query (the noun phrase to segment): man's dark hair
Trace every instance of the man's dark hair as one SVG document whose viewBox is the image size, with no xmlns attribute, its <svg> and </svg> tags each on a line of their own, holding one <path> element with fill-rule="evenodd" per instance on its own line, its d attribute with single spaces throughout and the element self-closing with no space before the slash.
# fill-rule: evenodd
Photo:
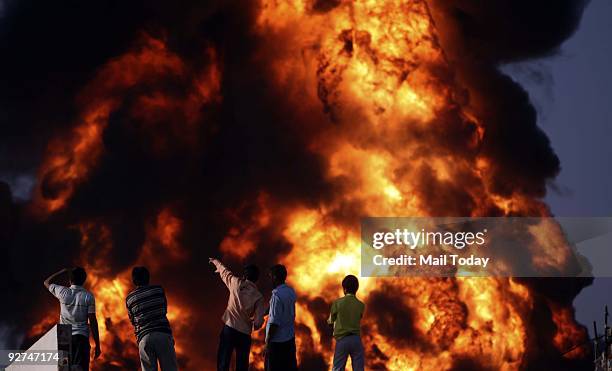
<svg viewBox="0 0 612 371">
<path fill-rule="evenodd" d="M 284 265 L 280 264 L 277 264 L 270 268 L 270 272 L 273 277 L 279 282 L 285 282 L 287 275 L 287 271 Z"/>
<path fill-rule="evenodd" d="M 71 283 L 75 285 L 82 286 L 86 280 L 87 276 L 85 269 L 81 267 L 75 267 L 69 271 L 69 279 Z"/>
<path fill-rule="evenodd" d="M 246 279 L 252 282 L 256 282 L 258 280 L 259 276 L 259 269 L 256 265 L 252 264 L 247 264 L 244 268 L 244 275 Z"/>
<path fill-rule="evenodd" d="M 357 291 L 359 287 L 359 282 L 356 276 L 352 275 L 348 275 L 343 279 L 342 284 L 342 286 L 346 293 L 355 294 L 356 294 Z"/>
<path fill-rule="evenodd" d="M 132 273 L 132 282 L 137 286 L 145 286 L 149 284 L 150 276 L 149 272 L 147 268 L 143 266 L 138 266 L 133 268 Z"/>
</svg>

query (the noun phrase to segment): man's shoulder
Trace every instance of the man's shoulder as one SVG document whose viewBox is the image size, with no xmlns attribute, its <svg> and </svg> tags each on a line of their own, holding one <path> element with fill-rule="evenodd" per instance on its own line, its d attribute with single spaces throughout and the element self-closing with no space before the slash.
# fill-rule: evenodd
<svg viewBox="0 0 612 371">
<path fill-rule="evenodd" d="M 241 279 L 237 285 L 237 289 L 239 293 L 246 293 L 251 296 L 256 297 L 257 301 L 258 300 L 263 297 L 263 295 L 260 291 L 256 284 L 248 280 Z"/>
<path fill-rule="evenodd" d="M 263 298 L 263 295 L 259 288 L 255 285 L 254 286 L 254 292 L 257 297 L 257 299 L 259 299 Z"/>
<path fill-rule="evenodd" d="M 70 288 L 62 285 L 50 283 L 48 287 L 49 290 L 65 290 Z"/>
<path fill-rule="evenodd" d="M 347 303 L 351 300 L 349 296 L 343 296 L 338 298 L 331 304 L 334 305 L 339 309 L 347 305 Z"/>
<path fill-rule="evenodd" d="M 334 301 L 335 304 L 338 305 L 343 303 L 347 303 L 351 302 L 356 304 L 361 307 L 365 307 L 365 304 L 359 299 L 356 296 L 352 295 L 346 295 L 344 296 L 339 298 Z"/>
<path fill-rule="evenodd" d="M 284 291 L 285 289 L 287 293 L 295 295 L 295 290 L 293 289 L 294 288 L 288 285 L 286 283 L 283 287 Z"/>
<path fill-rule="evenodd" d="M 71 292 L 70 288 L 62 285 L 54 284 L 50 284 L 48 287 L 48 291 L 52 293 L 55 297 L 65 296 L 69 294 Z"/>
<path fill-rule="evenodd" d="M 78 292 L 82 293 L 82 297 L 87 300 L 92 300 L 94 299 L 94 295 L 92 291 L 88 290 L 83 287 L 79 287 L 75 289 L 72 288 L 68 288 L 75 294 Z"/>
<path fill-rule="evenodd" d="M 82 286 L 72 286 L 68 287 L 63 287 L 62 290 L 65 289 L 64 294 L 67 297 L 72 297 L 80 303 L 89 305 L 95 301 L 94 294 L 90 291 L 86 289 Z"/>
<path fill-rule="evenodd" d="M 126 295 L 126 300 L 134 297 L 140 295 L 161 294 L 165 294 L 163 287 L 159 285 L 147 285 L 149 286 L 144 286 L 138 287 L 129 292 L 127 296 Z"/>
<path fill-rule="evenodd" d="M 151 285 L 147 286 L 147 288 L 153 291 L 164 292 L 164 290 L 162 286 L 160 285 Z"/>
<path fill-rule="evenodd" d="M 295 290 L 292 289 L 294 288 L 290 286 L 285 283 L 282 283 L 284 284 L 278 286 L 272 290 L 272 293 L 281 293 L 286 294 L 291 293 L 295 294 Z"/>
<path fill-rule="evenodd" d="M 357 301 L 362 309 L 366 308 L 365 307 L 365 303 L 362 301 L 358 299 L 357 300 Z"/>
<path fill-rule="evenodd" d="M 285 284 L 284 284 L 272 290 L 272 293 L 278 295 L 276 296 L 291 298 L 295 299 L 296 295 L 295 291 L 292 287 Z"/>
<path fill-rule="evenodd" d="M 352 297 L 355 303 L 357 303 L 357 305 L 361 307 L 365 307 L 365 305 L 363 301 L 362 301 L 354 295 Z"/>
<path fill-rule="evenodd" d="M 144 292 L 149 291 L 156 291 L 160 290 L 163 291 L 163 287 L 160 285 L 147 285 L 145 286 L 139 286 L 132 290 L 132 293 Z"/>
</svg>

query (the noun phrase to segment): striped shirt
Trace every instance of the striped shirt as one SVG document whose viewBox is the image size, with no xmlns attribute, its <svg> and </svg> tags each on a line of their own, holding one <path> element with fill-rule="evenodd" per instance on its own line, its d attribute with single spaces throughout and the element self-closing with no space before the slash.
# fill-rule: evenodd
<svg viewBox="0 0 612 371">
<path fill-rule="evenodd" d="M 167 300 L 162 286 L 139 286 L 126 297 L 126 305 L 129 317 L 134 329 L 138 343 L 146 335 L 153 332 L 172 333 L 170 325 L 166 316 L 167 312 Z"/>
</svg>

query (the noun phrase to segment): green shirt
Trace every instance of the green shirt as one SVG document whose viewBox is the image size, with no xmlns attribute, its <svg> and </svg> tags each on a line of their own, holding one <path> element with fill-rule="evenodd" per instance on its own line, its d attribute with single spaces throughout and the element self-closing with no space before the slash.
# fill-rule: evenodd
<svg viewBox="0 0 612 371">
<path fill-rule="evenodd" d="M 346 294 L 344 297 L 340 298 L 333 302 L 330 315 L 328 321 L 329 324 L 334 324 L 334 330 L 333 335 L 337 340 L 348 335 L 360 335 L 360 322 L 366 305 L 358 299 L 352 294 Z"/>
</svg>

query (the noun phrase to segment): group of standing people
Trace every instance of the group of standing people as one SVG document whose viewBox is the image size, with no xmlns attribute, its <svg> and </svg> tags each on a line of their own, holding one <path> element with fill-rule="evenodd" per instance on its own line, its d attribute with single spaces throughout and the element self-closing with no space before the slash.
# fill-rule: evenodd
<svg viewBox="0 0 612 371">
<path fill-rule="evenodd" d="M 229 371 L 232 354 L 235 350 L 235 371 L 248 371 L 251 342 L 251 332 L 261 329 L 266 313 L 268 317 L 265 333 L 265 352 L 264 363 L 266 371 L 293 371 L 298 369 L 296 355 L 295 330 L 295 306 L 297 298 L 295 291 L 286 283 L 287 271 L 285 266 L 278 264 L 270 268 L 269 274 L 272 281 L 273 288 L 268 306 L 256 285 L 259 277 L 259 268 L 251 264 L 245 266 L 241 276 L 234 275 L 221 261 L 210 257 L 209 262 L 214 265 L 222 280 L 228 288 L 229 296 L 227 307 L 222 317 L 224 324 L 220 335 L 217 362 L 217 371 Z M 360 323 L 366 306 L 355 296 L 359 286 L 358 278 L 349 274 L 342 281 L 344 296 L 332 303 L 328 323 L 331 327 L 336 341 L 332 370 L 337 371 L 345 370 L 348 357 L 351 357 L 353 371 L 364 371 L 364 350 L 360 334 Z"/>
<path fill-rule="evenodd" d="M 241 276 L 234 275 L 220 260 L 209 258 L 229 292 L 228 304 L 222 318 L 224 324 L 220 336 L 217 357 L 217 371 L 228 371 L 234 351 L 236 371 L 248 371 L 252 332 L 263 327 L 264 317 L 268 316 L 265 331 L 265 367 L 267 371 L 292 371 L 298 369 L 296 354 L 295 329 L 295 306 L 297 298 L 295 291 L 286 283 L 287 273 L 285 266 L 278 264 L 270 268 L 269 275 L 272 281 L 273 289 L 268 304 L 256 285 L 259 278 L 259 269 L 253 264 L 245 266 Z M 138 347 L 142 371 L 177 371 L 178 367 L 171 327 L 167 317 L 167 300 L 163 287 L 150 284 L 150 274 L 146 267 L 134 267 L 132 271 L 132 281 L 135 287 L 125 299 L 128 316 L 133 326 Z M 89 339 L 91 333 L 95 344 L 94 359 L 98 358 L 102 353 L 99 336 L 94 295 L 83 287 L 87 277 L 86 271 L 80 267 L 63 269 L 44 280 L 45 286 L 60 302 L 60 324 L 67 324 L 72 326 L 71 359 L 72 369 L 78 371 L 88 371 L 91 351 Z M 343 371 L 350 355 L 353 371 L 364 370 L 364 351 L 360 336 L 360 323 L 365 306 L 355 295 L 359 286 L 358 279 L 351 275 L 344 277 L 342 285 L 345 295 L 333 302 L 328 320 L 336 342 L 332 371 Z M 64 286 L 51 282 L 67 272 L 70 285 Z"/>
<path fill-rule="evenodd" d="M 274 266 L 270 269 L 270 277 L 274 286 L 269 304 L 264 303 L 264 298 L 256 286 L 259 276 L 259 269 L 254 265 L 245 266 L 242 276 L 238 277 L 225 267 L 219 260 L 210 258 L 210 262 L 215 265 L 216 269 L 229 291 L 229 297 L 227 307 L 222 317 L 224 325 L 220 335 L 217 359 L 217 367 L 219 371 L 229 370 L 232 354 L 236 353 L 235 363 L 237 371 L 247 371 L 249 367 L 249 358 L 251 343 L 251 332 L 262 327 L 265 315 L 269 314 L 266 326 L 265 349 L 265 364 L 266 370 L 275 370 L 290 371 L 297 370 L 297 366 L 294 323 L 295 319 L 295 311 L 296 295 L 294 290 L 286 284 L 287 271 L 285 267 L 279 264 Z"/>
<path fill-rule="evenodd" d="M 135 287 L 126 297 L 126 307 L 129 319 L 133 326 L 138 347 L 141 366 L 142 371 L 157 371 L 159 366 L 164 371 L 177 371 L 178 367 L 172 332 L 167 316 L 167 301 L 163 287 L 149 284 L 150 274 L 146 267 L 134 267 L 132 271 L 132 281 Z M 71 351 L 70 358 L 71 370 L 78 371 L 88 371 L 91 351 L 89 339 L 90 328 L 95 343 L 94 358 L 97 359 L 101 354 L 101 350 L 96 312 L 94 295 L 83 287 L 87 277 L 86 271 L 80 267 L 69 269 L 63 269 L 53 274 L 44 281 L 45 286 L 60 302 L 60 324 L 72 325 Z M 52 282 L 67 272 L 70 286 L 63 286 Z"/>
</svg>

